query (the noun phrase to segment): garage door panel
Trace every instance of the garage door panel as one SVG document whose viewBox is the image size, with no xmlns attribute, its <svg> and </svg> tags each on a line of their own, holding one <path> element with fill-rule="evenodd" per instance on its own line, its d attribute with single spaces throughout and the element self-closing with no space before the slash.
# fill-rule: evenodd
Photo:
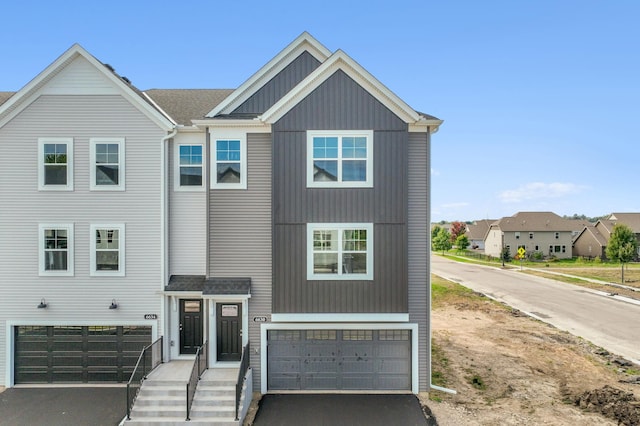
<svg viewBox="0 0 640 426">
<path fill-rule="evenodd" d="M 328 375 L 320 374 L 304 374 L 302 382 L 303 389 L 325 390 L 329 390 L 336 389 L 338 385 L 337 378 L 335 374 Z"/>
<path fill-rule="evenodd" d="M 411 389 L 411 382 L 409 378 L 405 375 L 401 375 L 396 376 L 392 375 L 380 375 L 378 378 L 378 389 L 394 390 L 395 389 Z"/>
<path fill-rule="evenodd" d="M 342 385 L 341 389 L 348 390 L 371 390 L 375 389 L 375 381 L 371 374 L 365 375 L 342 375 Z"/>
</svg>

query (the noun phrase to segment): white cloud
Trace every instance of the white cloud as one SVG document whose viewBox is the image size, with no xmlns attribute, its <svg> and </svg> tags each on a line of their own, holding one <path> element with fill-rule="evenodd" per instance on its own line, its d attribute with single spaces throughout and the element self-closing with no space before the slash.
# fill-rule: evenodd
<svg viewBox="0 0 640 426">
<path fill-rule="evenodd" d="M 513 203 L 530 200 L 556 198 L 572 195 L 580 192 L 586 187 L 570 183 L 551 183 L 533 182 L 522 185 L 515 189 L 505 190 L 499 194 L 499 198 L 506 203 Z"/>
<path fill-rule="evenodd" d="M 453 203 L 443 204 L 442 207 L 446 209 L 460 208 L 469 206 L 469 203 L 467 202 L 455 202 L 457 203 Z"/>
</svg>

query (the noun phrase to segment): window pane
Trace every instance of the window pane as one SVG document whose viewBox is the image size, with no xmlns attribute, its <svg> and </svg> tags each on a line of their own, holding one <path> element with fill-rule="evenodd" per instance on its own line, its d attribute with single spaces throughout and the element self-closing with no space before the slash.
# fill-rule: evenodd
<svg viewBox="0 0 640 426">
<path fill-rule="evenodd" d="M 96 166 L 96 185 L 118 185 L 119 179 L 119 167 L 116 163 L 115 165 L 100 165 Z"/>
<path fill-rule="evenodd" d="M 314 254 L 314 270 L 313 268 L 315 274 L 338 274 L 338 253 L 325 253 L 319 252 Z"/>
<path fill-rule="evenodd" d="M 118 257 L 119 251 L 96 251 L 96 270 L 101 271 L 118 271 Z"/>
<path fill-rule="evenodd" d="M 45 255 L 44 268 L 47 271 L 67 271 L 67 251 L 45 251 Z"/>
<path fill-rule="evenodd" d="M 180 186 L 202 186 L 202 167 L 180 167 Z"/>
<path fill-rule="evenodd" d="M 240 183 L 241 172 L 239 163 L 223 163 L 217 163 L 217 183 Z"/>
<path fill-rule="evenodd" d="M 67 164 L 67 148 L 66 144 L 44 144 L 44 155 L 46 164 L 55 164 L 53 163 L 62 164 Z"/>
<path fill-rule="evenodd" d="M 343 163 L 343 172 L 342 181 L 366 181 L 366 160 L 352 160 L 346 161 L 346 159 Z"/>
<path fill-rule="evenodd" d="M 45 165 L 44 184 L 47 185 L 67 185 L 67 165 Z"/>
<path fill-rule="evenodd" d="M 314 251 L 337 251 L 338 247 L 338 230 L 315 230 L 314 233 Z"/>
<path fill-rule="evenodd" d="M 338 162 L 331 160 L 314 160 L 314 182 L 331 181 L 337 181 L 338 173 Z"/>
<path fill-rule="evenodd" d="M 113 230 L 101 229 L 96 231 L 96 250 L 105 250 L 109 249 L 114 250 L 119 250 L 119 230 L 115 229 Z"/>
<path fill-rule="evenodd" d="M 342 257 L 343 261 L 343 274 L 367 274 L 366 253 L 344 253 Z"/>
<path fill-rule="evenodd" d="M 217 161 L 240 161 L 240 140 L 234 140 L 226 141 L 220 140 L 216 142 L 216 157 Z"/>
</svg>

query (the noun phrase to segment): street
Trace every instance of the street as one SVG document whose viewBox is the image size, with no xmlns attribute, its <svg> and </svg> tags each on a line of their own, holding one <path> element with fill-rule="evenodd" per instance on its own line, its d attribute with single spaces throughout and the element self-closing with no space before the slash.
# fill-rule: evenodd
<svg viewBox="0 0 640 426">
<path fill-rule="evenodd" d="M 529 314 L 558 328 L 572 333 L 627 359 L 640 364 L 640 304 L 634 304 L 615 299 L 589 289 L 527 274 L 519 271 L 456 262 L 437 255 L 431 255 L 431 272 L 441 277 L 458 283 L 475 291 L 485 294 L 514 308 Z"/>
</svg>

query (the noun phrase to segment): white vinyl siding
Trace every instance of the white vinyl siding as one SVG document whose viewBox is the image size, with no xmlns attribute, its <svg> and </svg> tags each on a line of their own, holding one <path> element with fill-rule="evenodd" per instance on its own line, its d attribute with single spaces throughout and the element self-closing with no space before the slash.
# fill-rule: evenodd
<svg viewBox="0 0 640 426">
<path fill-rule="evenodd" d="M 90 158 L 89 173 L 90 189 L 93 191 L 125 191 L 125 138 L 90 138 Z"/>
<path fill-rule="evenodd" d="M 73 179 L 74 175 L 73 166 L 74 166 L 73 145 L 73 138 L 66 138 L 51 137 L 49 138 L 38 138 L 38 188 L 42 191 L 73 191 L 74 187 Z"/>
<path fill-rule="evenodd" d="M 73 224 L 40 224 L 39 229 L 39 246 L 38 250 L 39 264 L 39 276 L 74 276 L 74 228 Z"/>
</svg>

